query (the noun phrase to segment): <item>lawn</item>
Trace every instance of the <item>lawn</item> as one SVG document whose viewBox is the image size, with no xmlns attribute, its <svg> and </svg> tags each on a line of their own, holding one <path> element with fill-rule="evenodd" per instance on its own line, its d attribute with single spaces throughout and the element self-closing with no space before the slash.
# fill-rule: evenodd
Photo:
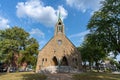
<svg viewBox="0 0 120 80">
<path fill-rule="evenodd" d="M 90 72 L 92 73 L 88 72 L 90 73 L 85 73 L 77 74 L 73 75 L 73 80 L 120 80 L 120 74 L 116 74 L 106 73 L 96 73 Z"/>
<path fill-rule="evenodd" d="M 18 72 L 14 73 L 0 73 L 0 80 L 45 80 L 47 77 L 45 75 L 39 74 L 32 72 Z"/>
<path fill-rule="evenodd" d="M 47 76 L 43 75 L 44 74 L 39 74 L 32 72 L 17 72 L 15 73 L 0 73 L 0 80 L 46 80 Z M 120 74 L 116 74 L 106 73 L 100 73 L 90 72 L 92 73 L 88 72 L 90 73 L 83 73 L 77 74 L 73 74 L 73 79 L 71 80 L 120 80 Z M 50 74 L 53 75 L 55 74 Z M 56 77 L 55 75 L 54 77 Z"/>
</svg>

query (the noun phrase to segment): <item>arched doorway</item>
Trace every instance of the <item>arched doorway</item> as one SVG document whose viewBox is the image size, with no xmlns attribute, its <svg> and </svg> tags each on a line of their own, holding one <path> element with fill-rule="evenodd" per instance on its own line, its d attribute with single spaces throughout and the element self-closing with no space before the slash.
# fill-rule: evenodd
<svg viewBox="0 0 120 80">
<path fill-rule="evenodd" d="M 53 65 L 56 66 L 58 65 L 58 62 L 56 57 L 54 56 L 52 60 L 53 60 Z"/>
<path fill-rule="evenodd" d="M 64 55 L 63 59 L 62 57 L 61 66 L 68 66 L 68 62 L 66 57 Z"/>
</svg>

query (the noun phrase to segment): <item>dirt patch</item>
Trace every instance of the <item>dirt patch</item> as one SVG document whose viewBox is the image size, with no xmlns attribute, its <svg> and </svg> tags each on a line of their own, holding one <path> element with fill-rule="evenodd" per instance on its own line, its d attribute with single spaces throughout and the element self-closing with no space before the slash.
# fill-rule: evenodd
<svg viewBox="0 0 120 80">
<path fill-rule="evenodd" d="M 46 74 L 47 78 L 47 80 L 72 80 L 72 74 L 68 73 L 57 73 L 55 74 Z"/>
</svg>

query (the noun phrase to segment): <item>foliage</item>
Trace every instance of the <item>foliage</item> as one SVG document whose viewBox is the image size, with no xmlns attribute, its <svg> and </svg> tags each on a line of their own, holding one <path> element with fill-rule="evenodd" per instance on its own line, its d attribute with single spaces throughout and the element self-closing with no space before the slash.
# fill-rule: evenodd
<svg viewBox="0 0 120 80">
<path fill-rule="evenodd" d="M 94 43 L 99 45 L 100 46 L 105 50 L 109 52 L 111 51 L 114 52 L 115 56 L 116 55 L 120 53 L 120 1 L 118 0 L 106 0 L 102 2 L 102 6 L 101 9 L 100 9 L 94 13 L 88 24 L 88 30 L 89 28 L 92 35 L 93 33 L 94 37 L 95 38 L 91 38 Z"/>
<path fill-rule="evenodd" d="M 98 63 L 103 60 L 104 60 L 107 55 L 105 51 L 101 49 L 101 47 L 91 43 L 90 40 L 91 40 L 88 35 L 86 39 L 84 42 L 81 47 L 78 48 L 79 52 L 80 51 L 84 65 L 86 65 L 86 62 L 89 62 L 89 67 L 92 66 L 93 63 L 97 64 L 96 65 L 97 68 L 99 64 Z"/>
<path fill-rule="evenodd" d="M 25 50 L 21 50 L 20 53 L 22 54 L 20 58 L 18 59 L 19 61 L 19 63 L 26 62 L 29 64 L 33 65 L 34 67 L 36 64 L 37 59 L 36 61 L 38 50 L 38 46 L 39 46 L 35 39 L 34 38 L 30 38 L 32 39 L 29 39 L 28 43 L 30 44 L 26 46 L 28 47 L 25 48 Z"/>
<path fill-rule="evenodd" d="M 38 43 L 34 38 L 30 38 L 30 37 L 29 33 L 24 30 L 24 29 L 17 27 L 11 27 L 13 28 L 9 28 L 4 30 L 0 30 L 0 50 L 1 56 L 4 56 L 3 61 L 7 63 L 8 65 L 12 65 L 12 61 L 13 62 L 15 57 L 13 56 L 17 55 L 19 56 L 17 60 L 19 61 L 17 61 L 18 63 L 27 62 L 28 64 L 32 64 L 35 65 L 36 60 L 36 56 L 38 52 L 38 47 L 39 47 Z"/>
</svg>

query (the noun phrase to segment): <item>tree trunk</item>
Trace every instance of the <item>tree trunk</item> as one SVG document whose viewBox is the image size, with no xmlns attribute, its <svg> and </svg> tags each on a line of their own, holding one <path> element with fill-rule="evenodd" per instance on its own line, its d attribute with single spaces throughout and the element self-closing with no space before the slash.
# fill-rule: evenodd
<svg viewBox="0 0 120 80">
<path fill-rule="evenodd" d="M 92 70 L 92 62 L 89 62 L 89 68 L 91 72 Z"/>
<path fill-rule="evenodd" d="M 87 71 L 86 67 L 86 63 L 85 61 L 83 67 L 84 65 L 84 71 L 86 72 Z"/>
<path fill-rule="evenodd" d="M 96 67 L 98 73 L 99 71 L 99 66 L 98 62 L 94 62 L 96 63 Z"/>
<path fill-rule="evenodd" d="M 8 65 L 7 73 L 10 73 L 11 65 L 12 64 Z"/>
<path fill-rule="evenodd" d="M 25 72 L 28 65 L 27 62 L 23 62 L 22 64 L 22 68 Z"/>
</svg>

